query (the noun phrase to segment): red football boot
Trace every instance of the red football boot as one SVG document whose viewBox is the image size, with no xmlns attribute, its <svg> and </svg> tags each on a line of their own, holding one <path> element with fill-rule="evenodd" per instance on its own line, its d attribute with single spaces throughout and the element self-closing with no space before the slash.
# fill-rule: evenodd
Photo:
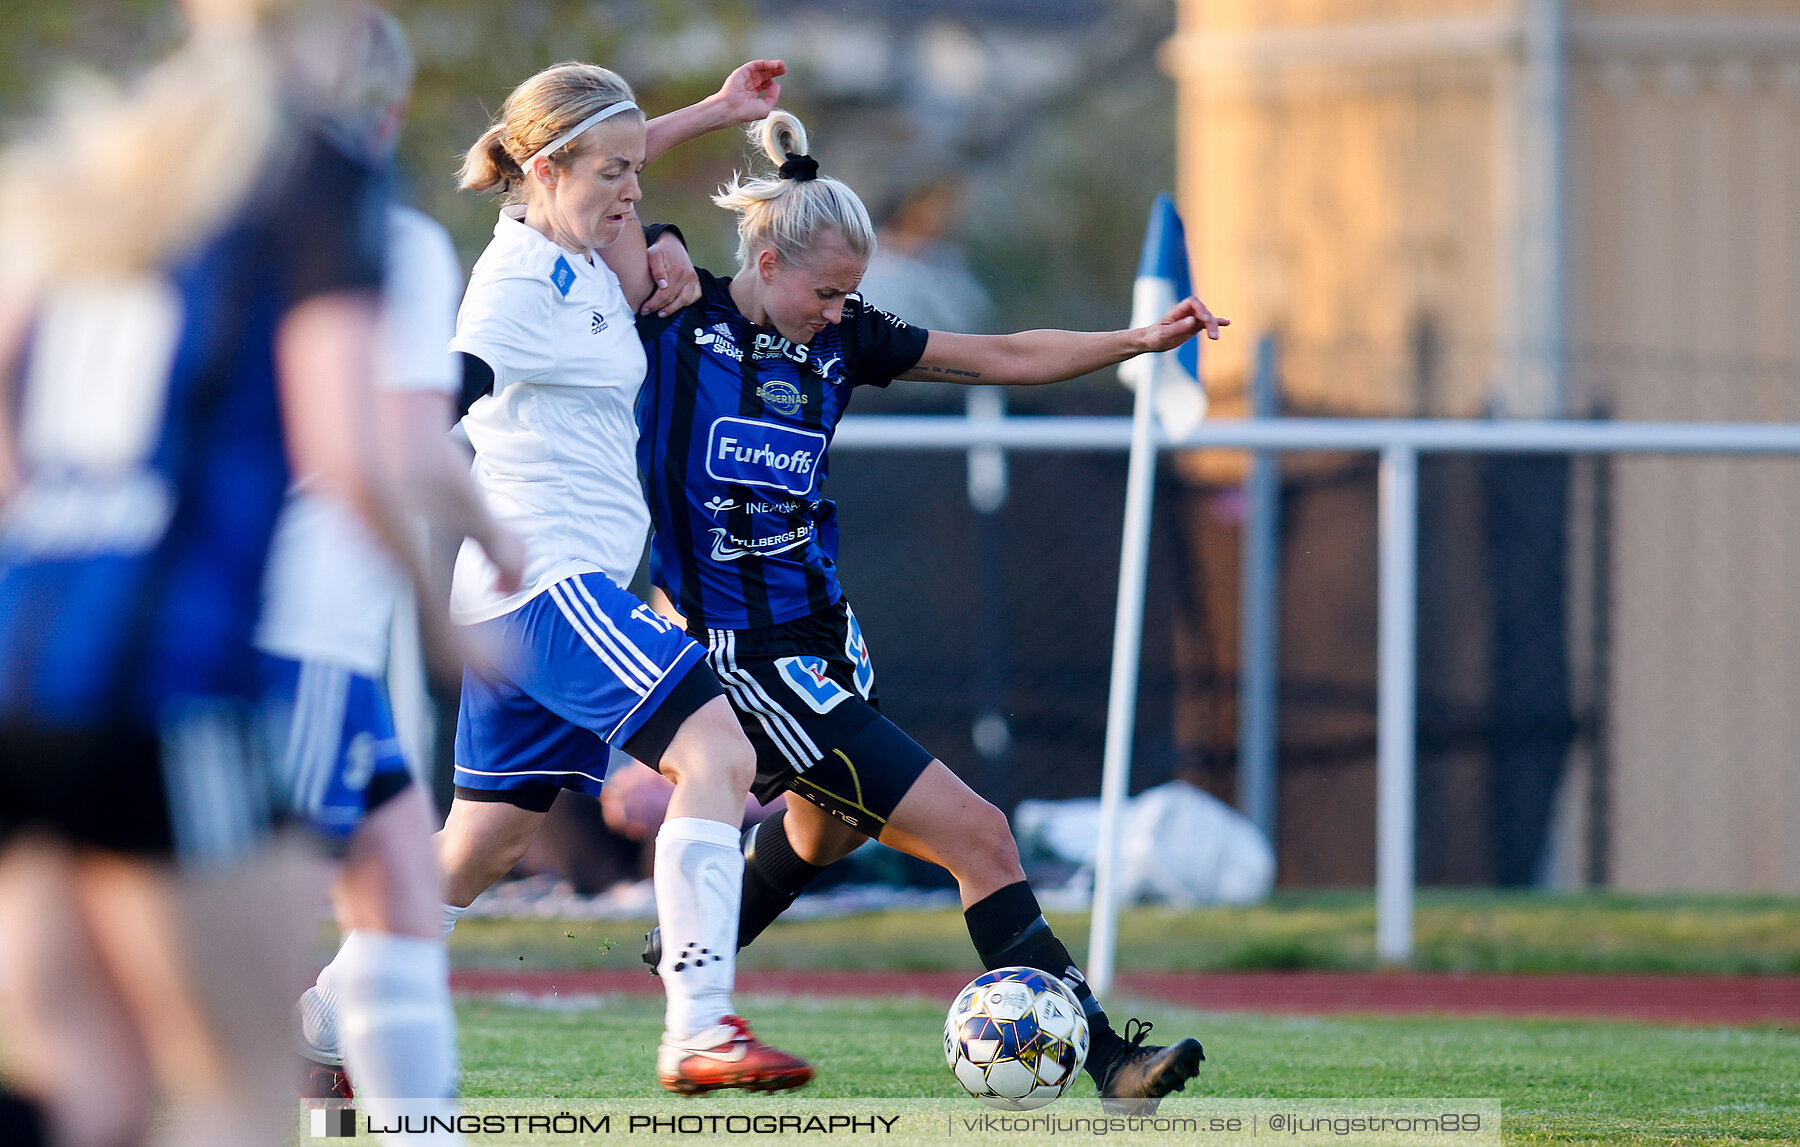
<svg viewBox="0 0 1800 1147">
<path fill-rule="evenodd" d="M 742 1088 L 754 1091 L 775 1091 L 801 1087 L 811 1080 L 814 1071 L 805 1061 L 757 1041 L 744 1018 L 728 1015 L 717 1025 L 684 1040 L 672 1040 L 665 1035 L 658 1052 L 658 1079 L 667 1090 L 685 1094 L 696 1094 L 724 1088 Z"/>
</svg>

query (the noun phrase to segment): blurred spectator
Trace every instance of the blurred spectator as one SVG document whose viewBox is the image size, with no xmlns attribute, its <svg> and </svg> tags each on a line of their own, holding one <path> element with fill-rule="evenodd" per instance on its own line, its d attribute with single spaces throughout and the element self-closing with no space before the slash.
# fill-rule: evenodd
<svg viewBox="0 0 1800 1147">
<path fill-rule="evenodd" d="M 945 177 L 916 185 L 899 199 L 878 230 L 878 245 L 861 280 L 860 292 L 870 302 L 921 328 L 979 334 L 989 329 L 993 309 L 991 297 L 970 269 L 960 246 L 953 238 L 961 213 L 961 187 L 954 177 Z"/>
</svg>

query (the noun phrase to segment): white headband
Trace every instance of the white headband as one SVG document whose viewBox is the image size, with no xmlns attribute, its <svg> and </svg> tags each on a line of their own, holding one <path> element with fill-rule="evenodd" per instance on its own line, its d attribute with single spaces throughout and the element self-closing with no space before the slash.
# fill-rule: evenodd
<svg viewBox="0 0 1800 1147">
<path fill-rule="evenodd" d="M 553 154 L 592 127 L 611 116 L 628 111 L 640 110 L 634 102 L 626 100 L 608 106 L 583 120 L 570 130 L 555 139 L 530 157 L 523 166 L 523 171 L 530 172 L 538 160 Z"/>
</svg>

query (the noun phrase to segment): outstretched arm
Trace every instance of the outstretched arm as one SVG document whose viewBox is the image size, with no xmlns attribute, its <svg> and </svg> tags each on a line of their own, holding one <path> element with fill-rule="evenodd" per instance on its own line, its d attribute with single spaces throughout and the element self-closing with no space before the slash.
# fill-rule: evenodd
<svg viewBox="0 0 1800 1147">
<path fill-rule="evenodd" d="M 764 118 L 774 109 L 779 99 L 780 86 L 776 79 L 785 73 L 785 64 L 778 60 L 752 60 L 730 74 L 718 92 L 692 105 L 650 120 L 646 126 L 646 166 L 672 148 L 715 130 Z"/>
<path fill-rule="evenodd" d="M 1214 316 L 1198 298 L 1190 297 L 1179 302 L 1156 323 L 1144 327 L 1108 332 L 1077 332 L 1062 330 L 1035 330 L 997 336 L 959 334 L 931 331 L 920 362 L 900 378 L 961 383 L 1031 385 L 1057 382 L 1087 374 L 1140 354 L 1172 350 L 1203 329 L 1214 340 L 1231 320 Z"/>
</svg>

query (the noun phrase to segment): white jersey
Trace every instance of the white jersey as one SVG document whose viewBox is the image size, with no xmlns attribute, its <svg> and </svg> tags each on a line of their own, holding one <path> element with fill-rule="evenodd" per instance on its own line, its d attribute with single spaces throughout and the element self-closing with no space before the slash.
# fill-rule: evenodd
<svg viewBox="0 0 1800 1147">
<path fill-rule="evenodd" d="M 255 641 L 259 650 L 289 659 L 327 662 L 373 678 L 385 673 L 393 612 L 406 580 L 350 510 L 336 500 L 309 495 L 303 478 L 290 491 L 272 541 L 264 587 L 264 606 Z M 454 394 L 460 379 L 449 344 L 463 274 L 449 235 L 439 224 L 414 209 L 397 206 L 390 208 L 375 382 L 383 389 Z"/>
<path fill-rule="evenodd" d="M 523 206 L 504 208 L 491 241 L 471 274 L 451 348 L 480 358 L 495 371 L 494 393 L 478 400 L 461 423 L 476 452 L 473 474 L 493 514 L 522 538 L 528 553 L 522 589 L 507 596 L 496 590 L 496 570 L 479 547 L 465 541 L 456 565 L 451 598 L 452 618 L 465 625 L 507 614 L 566 576 L 598 571 L 624 587 L 637 570 L 650 523 L 637 472 L 635 403 L 647 363 L 630 308 L 614 273 L 596 257 L 571 254 L 522 222 Z"/>
</svg>

